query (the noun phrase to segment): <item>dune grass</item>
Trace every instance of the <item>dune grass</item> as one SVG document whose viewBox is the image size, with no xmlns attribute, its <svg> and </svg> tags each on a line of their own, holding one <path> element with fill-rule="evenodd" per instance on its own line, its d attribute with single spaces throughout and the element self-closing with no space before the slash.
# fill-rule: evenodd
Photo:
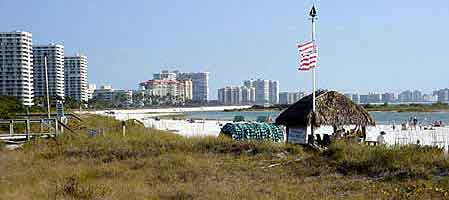
<svg viewBox="0 0 449 200">
<path fill-rule="evenodd" d="M 448 198 L 449 180 L 447 176 L 449 163 L 438 149 L 410 147 L 395 148 L 371 147 L 341 141 L 334 144 L 326 151 L 321 153 L 295 146 L 268 142 L 237 142 L 226 138 L 204 137 L 185 138 L 174 134 L 145 128 L 137 122 L 127 121 L 128 130 L 124 138 L 121 133 L 121 122 L 110 118 L 94 116 L 85 116 L 85 124 L 71 124 L 78 134 L 67 133 L 56 140 L 36 140 L 25 145 L 23 149 L 14 151 L 0 150 L 0 199 L 194 199 L 408 199 L 441 199 Z M 86 128 L 94 128 L 104 130 L 105 136 L 88 137 L 86 133 Z"/>
</svg>

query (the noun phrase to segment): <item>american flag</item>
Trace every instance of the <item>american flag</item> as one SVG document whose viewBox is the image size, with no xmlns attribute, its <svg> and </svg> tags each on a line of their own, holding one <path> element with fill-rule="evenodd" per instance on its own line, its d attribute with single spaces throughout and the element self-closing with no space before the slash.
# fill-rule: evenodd
<svg viewBox="0 0 449 200">
<path fill-rule="evenodd" d="M 318 55 L 315 43 L 313 41 L 302 44 L 299 44 L 298 47 L 300 58 L 299 66 L 298 70 L 308 70 L 313 68 L 317 66 L 316 65 L 318 60 Z"/>
</svg>

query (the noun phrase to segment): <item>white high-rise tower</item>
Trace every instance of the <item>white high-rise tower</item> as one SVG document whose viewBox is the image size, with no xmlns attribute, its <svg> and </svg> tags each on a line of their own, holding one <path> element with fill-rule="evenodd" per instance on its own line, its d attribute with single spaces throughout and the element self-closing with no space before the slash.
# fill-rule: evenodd
<svg viewBox="0 0 449 200">
<path fill-rule="evenodd" d="M 33 45 L 34 75 L 34 97 L 46 97 L 45 74 L 45 55 L 47 58 L 47 67 L 48 79 L 49 97 L 53 99 L 57 97 L 64 98 L 65 93 L 64 92 L 65 88 L 64 87 L 65 84 L 64 79 L 64 46 L 56 44 L 51 44 L 47 45 Z"/>
<path fill-rule="evenodd" d="M 22 32 L 18 31 L 16 32 L 0 32 L 0 95 L 11 96 L 17 97 L 24 105 L 29 106 L 33 105 L 33 69 L 32 46 L 32 34 L 28 32 Z"/>
<path fill-rule="evenodd" d="M 88 101 L 88 97 L 89 91 L 88 91 L 87 68 L 87 56 L 73 56 L 64 58 L 65 84 L 65 96 L 70 97 L 76 100 L 81 101 Z"/>
</svg>

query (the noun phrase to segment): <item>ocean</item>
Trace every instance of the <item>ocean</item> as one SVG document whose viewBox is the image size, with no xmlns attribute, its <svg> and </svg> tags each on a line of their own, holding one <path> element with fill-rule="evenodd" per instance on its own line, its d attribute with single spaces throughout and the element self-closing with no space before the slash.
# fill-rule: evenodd
<svg viewBox="0 0 449 200">
<path fill-rule="evenodd" d="M 410 117 L 415 117 L 424 124 L 432 123 L 434 121 L 442 121 L 446 126 L 449 122 L 449 112 L 422 112 L 418 113 L 414 112 L 370 112 L 371 116 L 375 119 L 376 123 L 386 125 L 394 123 L 399 124 L 404 122 L 410 119 Z M 271 116 L 273 120 L 277 117 L 280 112 L 278 111 L 262 111 L 240 112 L 229 112 L 209 111 L 204 112 L 186 112 L 187 119 L 188 118 L 203 119 L 201 118 L 210 119 L 221 120 L 225 121 L 233 120 L 234 116 L 244 116 L 245 120 L 255 121 L 259 116 Z"/>
</svg>

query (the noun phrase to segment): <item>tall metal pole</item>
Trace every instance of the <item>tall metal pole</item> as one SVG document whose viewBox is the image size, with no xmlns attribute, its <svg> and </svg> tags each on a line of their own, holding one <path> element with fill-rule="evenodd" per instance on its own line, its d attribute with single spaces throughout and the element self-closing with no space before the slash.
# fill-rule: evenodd
<svg viewBox="0 0 449 200">
<path fill-rule="evenodd" d="M 47 61 L 47 57 L 45 54 L 44 59 L 45 76 L 46 98 L 47 104 L 47 110 L 48 118 L 51 118 L 50 109 L 50 103 L 49 94 L 48 77 L 48 72 Z"/>
<path fill-rule="evenodd" d="M 316 93 L 315 95 L 316 87 L 316 66 L 312 69 L 313 89 L 313 95 L 312 93 L 313 99 L 313 104 L 312 110 L 315 117 L 316 107 Z M 316 15 L 317 17 L 315 6 L 314 8 L 314 4 L 312 8 L 310 11 L 309 16 L 311 17 L 312 25 L 312 41 L 314 45 L 315 45 L 315 29 Z M 314 143 L 315 127 L 314 126 L 312 122 L 311 124 L 311 129 L 312 141 L 310 142 Z M 315 46 L 314 51 L 317 51 Z"/>
<path fill-rule="evenodd" d="M 312 23 L 312 41 L 314 44 L 315 40 L 315 32 L 316 12 L 315 8 L 313 5 L 311 12 L 310 10 L 310 15 Z M 316 93 L 315 95 L 316 87 L 316 72 L 315 68 L 316 68 L 315 66 L 312 70 L 313 75 L 313 112 L 317 111 L 316 110 Z M 316 47 L 315 50 L 316 52 Z"/>
</svg>

